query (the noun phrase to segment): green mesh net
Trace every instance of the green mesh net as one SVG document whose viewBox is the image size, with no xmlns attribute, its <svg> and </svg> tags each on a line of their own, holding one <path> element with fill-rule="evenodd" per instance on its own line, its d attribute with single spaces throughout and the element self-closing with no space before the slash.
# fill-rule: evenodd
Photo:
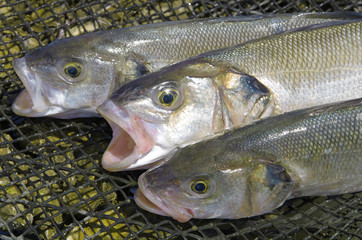
<svg viewBox="0 0 362 240">
<path fill-rule="evenodd" d="M 199 239 L 211 238 L 218 239 L 362 239 L 362 193 L 351 194 L 329 197 L 309 197 L 290 200 L 281 207 L 269 214 L 248 219 L 230 220 L 192 220 L 186 223 L 179 223 L 170 218 L 154 215 L 138 208 L 133 200 L 133 194 L 137 186 L 137 177 L 142 173 L 138 171 L 114 173 L 106 172 L 100 165 L 101 156 L 110 141 L 112 132 L 105 120 L 96 118 L 92 119 L 60 120 L 48 118 L 26 118 L 15 115 L 11 110 L 11 104 L 24 86 L 14 72 L 11 62 L 14 58 L 21 57 L 27 52 L 48 44 L 58 38 L 80 35 L 87 32 L 158 22 L 197 18 L 308 11 L 349 11 L 362 12 L 362 0 L 301 0 L 297 1 L 265 0 L 224 1 L 192 0 L 159 1 L 147 0 L 0 0 L 0 7 L 0 186 L 0 239 Z"/>
</svg>

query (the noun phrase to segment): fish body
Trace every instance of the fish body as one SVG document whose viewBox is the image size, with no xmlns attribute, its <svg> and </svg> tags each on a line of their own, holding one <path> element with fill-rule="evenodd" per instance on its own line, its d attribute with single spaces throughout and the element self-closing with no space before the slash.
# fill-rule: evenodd
<svg viewBox="0 0 362 240">
<path fill-rule="evenodd" d="M 253 39 L 290 29 L 318 23 L 348 19 L 361 18 L 361 14 L 353 13 L 300 13 L 264 17 L 260 16 L 194 20 L 153 24 L 86 34 L 77 37 L 57 40 L 46 46 L 27 54 L 22 58 L 14 59 L 13 65 L 16 72 L 24 84 L 25 88 L 13 103 L 12 109 L 16 114 L 31 117 L 51 116 L 58 118 L 69 118 L 99 116 L 95 110 L 112 92 L 120 86 L 138 77 L 185 58 L 215 49 L 230 46 Z"/>
<path fill-rule="evenodd" d="M 232 127 L 245 125 L 261 118 L 303 108 L 361 97 L 362 83 L 362 41 L 361 36 L 362 20 L 322 24 L 265 37 L 232 47 L 203 54 L 175 64 L 140 78 L 123 86 L 115 92 L 97 109 L 110 123 L 113 129 L 113 138 L 102 160 L 103 167 L 110 171 L 139 168 L 144 168 L 157 161 L 177 147 L 181 147 L 201 140 L 209 135 Z"/>
<path fill-rule="evenodd" d="M 139 179 L 139 188 L 136 193 L 135 201 L 140 207 L 157 214 L 168 216 L 183 222 L 193 218 L 224 218 L 233 219 L 253 216 L 267 213 L 280 206 L 288 199 L 304 196 L 341 194 L 362 191 L 362 99 L 355 100 L 291 112 L 261 120 L 250 125 L 232 129 L 205 140 L 176 151 L 165 162 L 141 175 Z"/>
</svg>

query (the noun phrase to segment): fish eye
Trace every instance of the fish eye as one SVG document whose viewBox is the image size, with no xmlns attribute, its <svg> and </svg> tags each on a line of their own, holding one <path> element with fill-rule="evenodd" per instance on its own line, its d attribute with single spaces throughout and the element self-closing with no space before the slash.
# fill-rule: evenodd
<svg viewBox="0 0 362 240">
<path fill-rule="evenodd" d="M 161 105 L 168 107 L 172 106 L 178 101 L 180 97 L 179 98 L 179 93 L 177 90 L 170 88 L 166 88 L 168 89 L 163 89 L 159 94 L 158 99 Z"/>
<path fill-rule="evenodd" d="M 152 96 L 152 101 L 160 107 L 168 111 L 173 111 L 177 109 L 182 105 L 183 101 L 183 93 L 182 88 L 179 87 L 177 83 L 173 82 L 164 82 L 163 84 L 157 85 L 153 88 L 151 93 L 153 97 Z"/>
<path fill-rule="evenodd" d="M 197 192 L 195 193 L 201 194 L 205 193 L 208 189 L 208 186 L 206 182 L 201 180 L 196 180 L 198 181 L 194 181 L 191 185 L 191 187 L 192 191 Z"/>
<path fill-rule="evenodd" d="M 81 64 L 77 63 L 69 63 L 65 65 L 64 69 L 64 73 L 69 76 L 73 78 L 77 78 L 82 72 L 82 68 Z"/>
</svg>

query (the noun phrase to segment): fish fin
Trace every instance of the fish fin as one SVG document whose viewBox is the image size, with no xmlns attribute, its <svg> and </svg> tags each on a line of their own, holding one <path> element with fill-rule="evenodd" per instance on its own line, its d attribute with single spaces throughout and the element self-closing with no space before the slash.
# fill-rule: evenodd
<svg viewBox="0 0 362 240">
<path fill-rule="evenodd" d="M 274 114 L 276 110 L 275 102 L 273 101 L 271 96 L 270 94 L 268 95 L 260 96 L 255 102 L 253 107 L 246 117 L 245 123 L 246 122 L 250 122 L 261 119 L 261 118 L 270 116 Z"/>
<path fill-rule="evenodd" d="M 308 31 L 312 31 L 318 29 L 326 28 L 329 27 L 342 25 L 354 23 L 359 22 L 362 20 L 361 18 L 352 18 L 350 19 L 339 20 L 337 18 L 336 21 L 326 22 L 315 24 L 305 26 L 297 28 L 287 30 L 283 32 L 274 34 L 262 38 L 268 39 L 266 38 L 273 38 L 275 34 L 276 35 L 285 35 L 290 34 L 296 32 Z M 258 41 L 258 39 L 254 39 L 256 40 L 250 40 L 253 41 Z M 239 46 L 234 46 L 237 47 Z"/>
<path fill-rule="evenodd" d="M 261 163 L 256 166 L 252 172 L 249 179 L 249 184 L 251 195 L 252 215 L 258 215 L 270 212 L 281 205 L 287 200 L 291 193 L 294 185 L 294 181 L 292 179 L 283 167 L 275 164 L 268 161 L 261 160 Z"/>
<path fill-rule="evenodd" d="M 276 14 L 254 15 L 249 15 L 247 16 L 243 15 L 230 17 L 226 17 L 213 19 L 196 19 L 180 21 L 181 22 L 199 22 L 205 24 L 217 24 L 222 22 L 227 23 L 239 22 L 244 21 L 244 22 L 251 21 L 273 18 L 277 18 L 277 17 L 281 18 L 291 16 L 297 19 L 301 18 L 309 18 L 314 19 L 312 18 L 320 19 L 325 18 L 325 19 L 346 20 L 350 20 L 362 18 L 362 14 L 355 12 L 349 12 L 337 11 L 335 12 L 317 12 L 313 13 L 307 12 L 302 12 L 290 14 L 291 13 L 281 14 Z"/>
<path fill-rule="evenodd" d="M 347 20 L 360 19 L 362 18 L 362 14 L 360 13 L 355 12 L 351 12 L 335 11 L 337 12 L 333 12 L 315 13 L 308 13 L 304 16 L 307 18 L 316 18 L 321 19 L 319 18 L 334 19 L 334 18 L 337 20 Z"/>
</svg>

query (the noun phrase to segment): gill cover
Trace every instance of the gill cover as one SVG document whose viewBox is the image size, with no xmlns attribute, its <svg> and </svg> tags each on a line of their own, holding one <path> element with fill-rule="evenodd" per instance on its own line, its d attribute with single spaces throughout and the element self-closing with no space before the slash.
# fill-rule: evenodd
<svg viewBox="0 0 362 240">
<path fill-rule="evenodd" d="M 258 79 L 252 75 L 226 62 L 218 60 L 202 59 L 194 59 L 194 63 L 188 65 L 183 71 L 186 78 L 212 79 L 213 83 L 217 89 L 219 98 L 218 104 L 221 104 L 222 117 L 224 121 L 224 129 L 225 129 L 235 126 L 240 126 L 261 118 L 272 115 L 275 111 L 275 101 L 272 92 Z M 217 123 L 217 118 L 213 120 Z M 217 114 L 215 117 L 220 118 Z"/>
<path fill-rule="evenodd" d="M 291 193 L 294 185 L 294 182 L 283 167 L 278 165 L 273 164 L 268 162 L 262 162 L 256 166 L 253 171 L 249 178 L 249 184 L 250 198 L 252 210 L 252 216 L 264 214 L 270 212 L 284 203 Z"/>
<path fill-rule="evenodd" d="M 219 84 L 220 96 L 225 109 L 223 111 L 231 122 L 233 126 L 239 126 L 252 121 L 262 118 L 262 117 L 271 115 L 274 111 L 275 107 L 270 90 L 266 87 L 255 77 L 234 68 L 230 68 L 223 74 L 219 76 L 220 86 Z"/>
</svg>

